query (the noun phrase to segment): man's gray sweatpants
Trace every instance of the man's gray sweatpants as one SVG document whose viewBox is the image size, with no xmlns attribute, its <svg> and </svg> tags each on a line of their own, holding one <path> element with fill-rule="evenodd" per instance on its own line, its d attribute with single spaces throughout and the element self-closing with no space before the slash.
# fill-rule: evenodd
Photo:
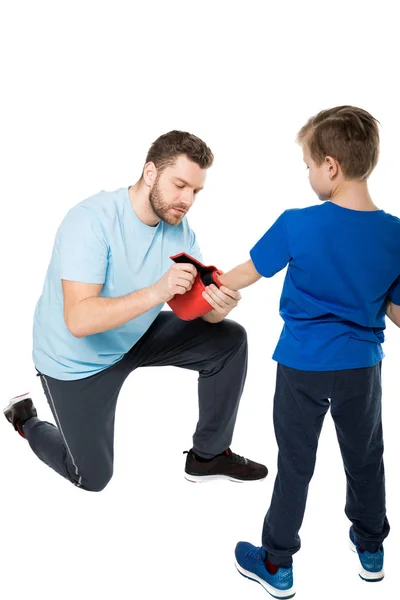
<svg viewBox="0 0 400 600">
<path fill-rule="evenodd" d="M 117 399 L 121 388 L 128 375 L 138 367 L 155 366 L 175 366 L 198 371 L 199 419 L 193 438 L 193 449 L 200 456 L 208 458 L 222 452 L 230 446 L 247 369 L 247 341 L 245 329 L 235 322 L 226 319 L 219 324 L 210 324 L 201 319 L 187 322 L 179 319 L 172 311 L 162 311 L 146 333 L 121 360 L 101 372 L 83 379 L 60 381 L 39 372 L 43 387 L 57 426 L 34 417 L 25 423 L 24 432 L 32 449 L 42 461 L 79 487 L 92 491 L 101 491 L 111 479 L 113 471 L 113 456 L 114 422 Z"/>
</svg>

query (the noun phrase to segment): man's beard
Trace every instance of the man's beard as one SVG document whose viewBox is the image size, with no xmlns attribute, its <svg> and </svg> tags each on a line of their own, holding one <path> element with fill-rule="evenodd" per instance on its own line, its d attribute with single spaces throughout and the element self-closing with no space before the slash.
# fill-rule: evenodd
<svg viewBox="0 0 400 600">
<path fill-rule="evenodd" d="M 168 224 L 173 225 L 178 225 L 181 221 L 184 215 L 184 212 L 180 215 L 171 211 L 172 207 L 186 212 L 186 207 L 178 206 L 169 206 L 164 200 L 161 192 L 158 185 L 158 178 L 157 178 L 152 190 L 150 191 L 149 198 L 150 205 L 153 211 L 158 218 Z"/>
</svg>

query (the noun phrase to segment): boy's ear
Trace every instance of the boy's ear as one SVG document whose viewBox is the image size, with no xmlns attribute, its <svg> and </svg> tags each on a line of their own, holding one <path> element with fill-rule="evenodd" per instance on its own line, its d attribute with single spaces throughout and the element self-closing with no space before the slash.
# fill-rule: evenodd
<svg viewBox="0 0 400 600">
<path fill-rule="evenodd" d="M 332 179 L 337 176 L 340 170 L 340 166 L 337 160 L 331 156 L 327 156 L 324 161 L 326 166 L 327 166 L 328 170 L 329 177 Z"/>
</svg>

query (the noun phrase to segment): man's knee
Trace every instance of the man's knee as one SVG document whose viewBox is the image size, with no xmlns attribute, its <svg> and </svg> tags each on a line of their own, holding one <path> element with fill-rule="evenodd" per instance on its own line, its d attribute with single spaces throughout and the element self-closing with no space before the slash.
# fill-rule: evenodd
<svg viewBox="0 0 400 600">
<path fill-rule="evenodd" d="M 80 476 L 78 481 L 73 482 L 79 487 L 87 491 L 95 492 L 99 492 L 105 489 L 112 477 L 113 473 L 107 470 L 101 473 L 88 475 L 89 476 Z"/>
<path fill-rule="evenodd" d="M 218 333 L 218 337 L 222 337 L 230 345 L 236 345 L 247 344 L 247 333 L 244 327 L 235 321 L 231 320 L 225 320 L 220 323 L 221 327 Z"/>
<path fill-rule="evenodd" d="M 207 371 L 214 373 L 226 365 L 228 357 L 235 357 L 245 365 L 247 354 L 247 336 L 246 331 L 243 326 L 234 321 L 226 320 L 213 326 L 213 336 L 210 340 L 209 354 L 208 357 L 209 361 Z"/>
</svg>

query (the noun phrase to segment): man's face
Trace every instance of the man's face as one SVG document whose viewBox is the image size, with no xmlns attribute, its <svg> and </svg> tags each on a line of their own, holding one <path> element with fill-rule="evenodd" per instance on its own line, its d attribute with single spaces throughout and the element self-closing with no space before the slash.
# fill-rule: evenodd
<svg viewBox="0 0 400 600">
<path fill-rule="evenodd" d="M 309 170 L 309 181 L 313 190 L 321 201 L 329 200 L 332 192 L 332 183 L 329 177 L 328 165 L 324 161 L 321 165 L 317 165 L 310 154 L 306 144 L 303 144 L 303 159 Z"/>
<path fill-rule="evenodd" d="M 203 189 L 206 177 L 206 169 L 203 169 L 195 163 L 188 159 L 186 155 L 180 155 L 177 159 L 174 165 L 165 168 L 157 178 L 150 192 L 149 199 L 153 212 L 163 221 L 171 225 L 178 225 L 181 221 L 192 205 L 199 191 Z"/>
</svg>

